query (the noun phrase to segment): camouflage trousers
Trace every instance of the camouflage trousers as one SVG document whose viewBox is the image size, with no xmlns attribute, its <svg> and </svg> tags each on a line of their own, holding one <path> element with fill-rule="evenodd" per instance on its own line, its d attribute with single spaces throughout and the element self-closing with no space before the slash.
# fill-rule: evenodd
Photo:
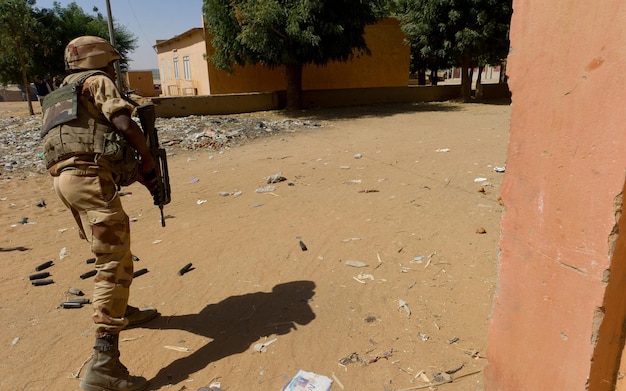
<svg viewBox="0 0 626 391">
<path fill-rule="evenodd" d="M 62 171 L 59 176 L 54 177 L 54 188 L 58 196 L 71 211 L 78 225 L 80 237 L 90 242 L 92 252 L 96 258 L 95 267 L 96 271 L 93 296 L 93 319 L 96 329 L 96 338 L 111 334 L 118 334 L 128 323 L 124 316 L 129 296 L 129 290 L 133 277 L 133 263 L 130 248 L 130 232 L 129 219 L 124 211 L 115 185 L 110 174 L 96 167 L 85 169 L 71 169 Z"/>
</svg>

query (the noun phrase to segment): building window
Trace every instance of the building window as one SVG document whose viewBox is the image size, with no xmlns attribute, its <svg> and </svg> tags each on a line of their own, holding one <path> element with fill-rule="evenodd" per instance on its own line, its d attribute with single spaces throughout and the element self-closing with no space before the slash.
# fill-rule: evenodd
<svg viewBox="0 0 626 391">
<path fill-rule="evenodd" d="M 190 64 L 189 57 L 190 56 L 184 56 L 183 58 L 184 78 L 184 79 L 188 81 L 191 80 Z"/>
<path fill-rule="evenodd" d="M 174 75 L 175 79 L 179 80 L 180 78 L 179 65 L 178 61 L 178 57 L 174 57 L 173 60 L 174 71 Z"/>
</svg>

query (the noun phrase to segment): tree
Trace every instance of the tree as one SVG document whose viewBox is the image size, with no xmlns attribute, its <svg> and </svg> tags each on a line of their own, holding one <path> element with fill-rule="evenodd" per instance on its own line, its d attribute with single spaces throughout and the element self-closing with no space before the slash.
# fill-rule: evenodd
<svg viewBox="0 0 626 391">
<path fill-rule="evenodd" d="M 39 64 L 44 68 L 38 73 L 54 75 L 65 73 L 65 66 L 63 62 L 65 46 L 74 38 L 85 35 L 99 36 L 109 41 L 108 19 L 101 14 L 96 6 L 92 9 L 95 15 L 88 14 L 74 2 L 62 8 L 58 2 L 54 2 L 52 9 L 35 9 L 37 19 L 44 22 L 45 32 L 40 42 L 42 56 Z M 124 71 L 128 69 L 129 54 L 136 48 L 137 38 L 123 26 L 114 23 L 116 48 L 121 54 L 120 66 Z"/>
<path fill-rule="evenodd" d="M 0 4 L 0 29 L 3 33 L 0 37 L 0 49 L 1 57 L 0 66 L 6 66 L 4 74 L 0 76 L 1 81 L 12 80 L 21 80 L 22 85 L 26 86 L 26 94 L 30 114 L 34 116 L 34 112 L 30 98 L 27 68 L 33 57 L 33 50 L 30 44 L 35 38 L 34 32 L 37 27 L 37 22 L 33 17 L 31 10 L 34 0 L 3 0 Z M 14 62 L 10 62 L 11 58 Z"/>
<path fill-rule="evenodd" d="M 203 13 L 209 31 L 213 37 L 212 42 L 215 52 L 211 60 L 217 68 L 231 71 L 233 65 L 260 64 L 273 68 L 284 65 L 287 95 L 287 109 L 298 109 L 302 107 L 302 69 L 305 64 L 325 65 L 331 61 L 346 61 L 357 55 L 370 54 L 363 35 L 365 26 L 374 23 L 382 16 L 384 0 L 329 0 L 204 0 Z"/>
<path fill-rule="evenodd" d="M 46 77 L 65 74 L 64 53 L 65 46 L 74 38 L 84 35 L 94 35 L 109 40 L 108 21 L 99 13 L 97 8 L 92 9 L 96 15 L 88 15 L 74 2 L 62 8 L 56 1 L 51 9 L 39 9 L 34 7 L 36 0 L 0 0 L 0 81 L 4 84 L 16 83 L 28 87 L 33 75 L 37 74 Z M 136 38 L 123 26 L 115 25 L 116 48 L 122 57 L 120 63 L 123 70 L 127 69 L 129 55 L 136 47 Z"/>
<path fill-rule="evenodd" d="M 481 67 L 488 63 L 495 64 L 505 59 L 508 53 L 509 41 L 508 33 L 512 11 L 512 0 L 394 0 L 395 8 L 413 51 L 417 51 L 425 58 L 438 64 L 460 65 L 462 72 L 462 96 L 467 102 L 471 97 L 471 70 L 477 65 Z"/>
</svg>

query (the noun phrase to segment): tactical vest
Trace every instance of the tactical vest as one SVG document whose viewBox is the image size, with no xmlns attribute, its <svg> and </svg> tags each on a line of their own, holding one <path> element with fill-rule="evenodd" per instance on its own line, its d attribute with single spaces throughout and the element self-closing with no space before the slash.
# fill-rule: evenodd
<svg viewBox="0 0 626 391">
<path fill-rule="evenodd" d="M 112 170 L 116 181 L 121 187 L 132 183 L 136 180 L 138 169 L 138 162 L 135 152 L 115 130 L 113 126 L 88 98 L 82 96 L 82 90 L 85 80 L 92 76 L 100 74 L 109 77 L 106 73 L 99 71 L 86 71 L 72 74 L 66 77 L 60 88 L 49 94 L 44 101 L 43 108 L 44 116 L 41 134 L 43 138 L 44 152 L 44 159 L 48 168 L 59 162 L 78 155 L 92 159 L 96 163 Z"/>
</svg>

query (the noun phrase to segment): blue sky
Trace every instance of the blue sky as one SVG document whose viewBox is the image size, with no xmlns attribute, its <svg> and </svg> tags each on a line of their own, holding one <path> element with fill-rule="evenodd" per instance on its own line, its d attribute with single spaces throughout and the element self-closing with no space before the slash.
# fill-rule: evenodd
<svg viewBox="0 0 626 391">
<path fill-rule="evenodd" d="M 130 70 L 158 69 L 157 54 L 153 48 L 157 40 L 168 39 L 180 34 L 194 27 L 202 27 L 202 0 L 109 0 L 114 22 L 125 27 L 137 38 L 137 49 L 130 56 Z M 107 16 L 106 0 L 57 0 L 63 8 L 74 2 L 88 14 L 95 15 L 93 9 L 94 5 L 102 15 Z M 36 0 L 35 8 L 52 8 L 53 0 Z"/>
</svg>

